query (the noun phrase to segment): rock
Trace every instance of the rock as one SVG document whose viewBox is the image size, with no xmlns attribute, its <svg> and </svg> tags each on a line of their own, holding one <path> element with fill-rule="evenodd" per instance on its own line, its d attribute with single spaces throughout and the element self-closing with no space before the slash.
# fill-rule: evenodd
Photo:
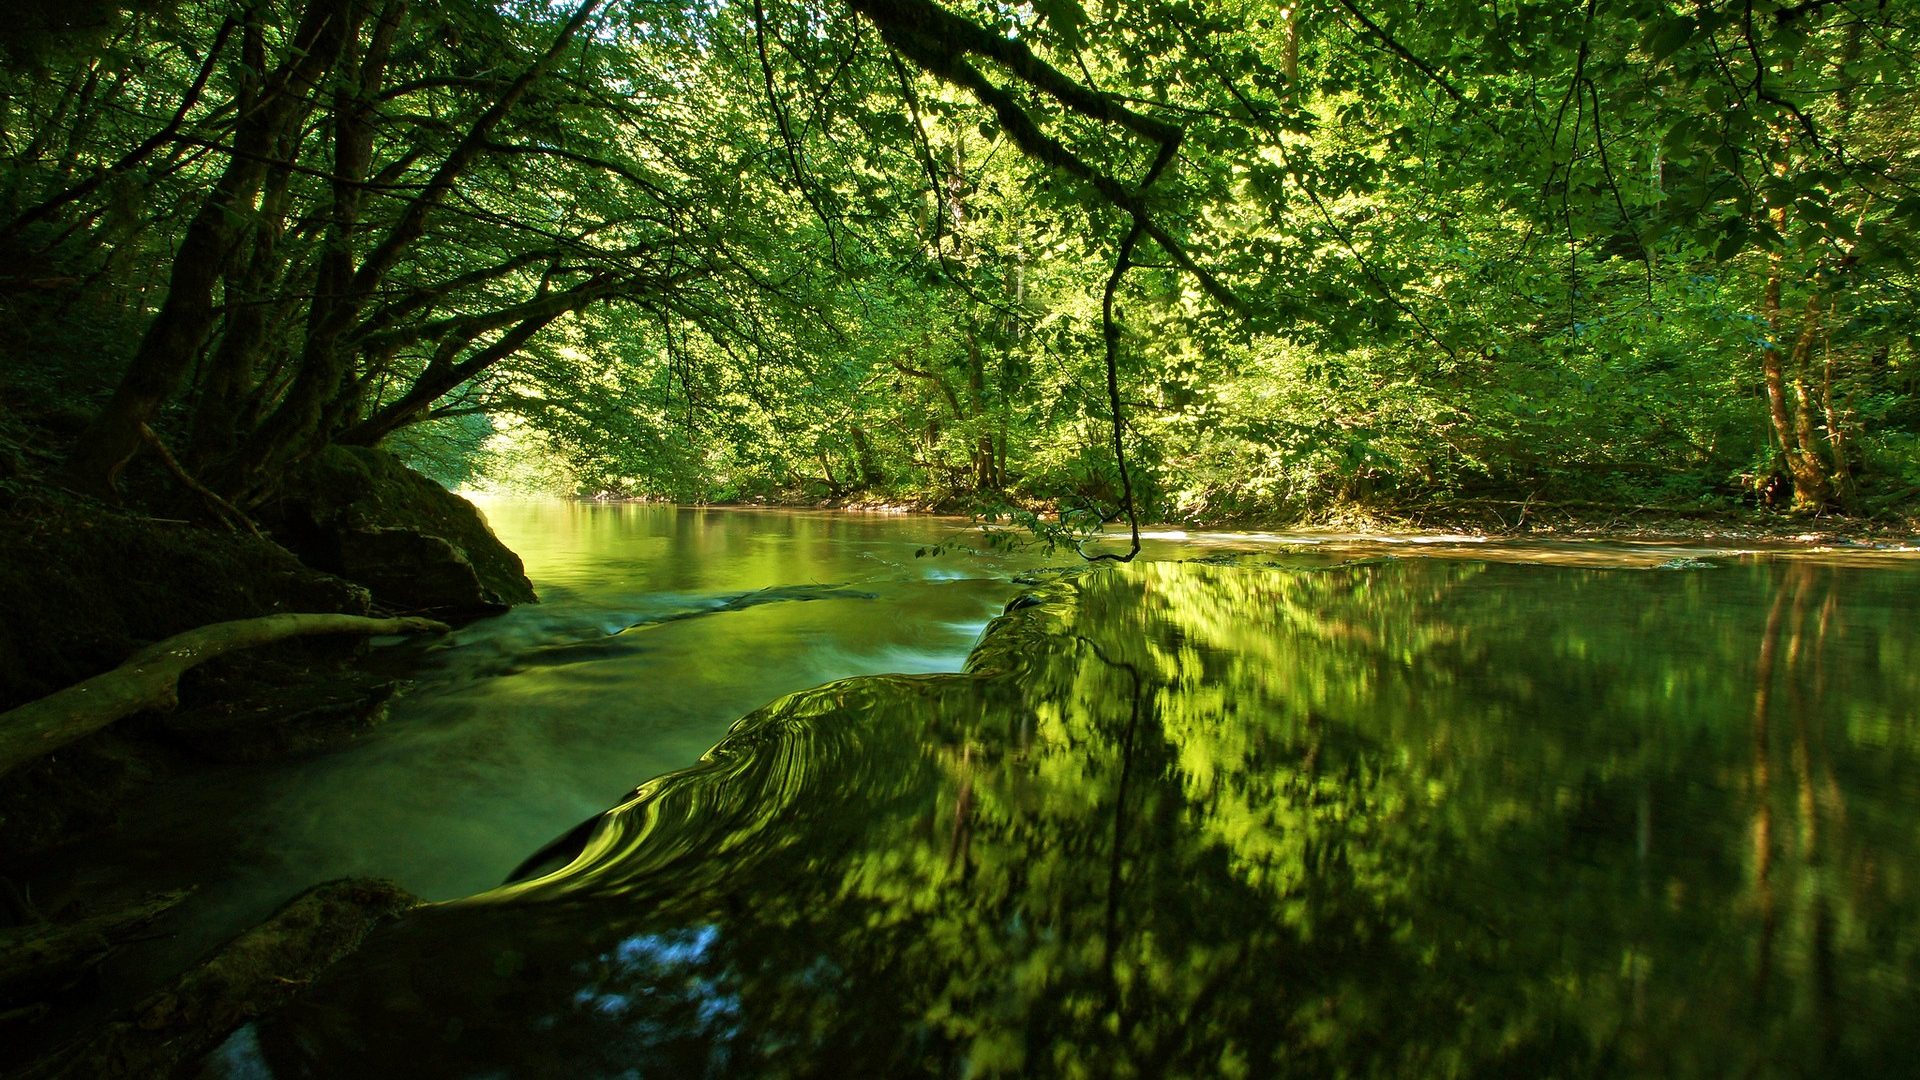
<svg viewBox="0 0 1920 1080">
<path fill-rule="evenodd" d="M 406 467 L 388 453 L 374 448 L 333 447 L 306 463 L 280 499 L 263 509 L 262 520 L 307 563 L 369 588 L 378 603 L 394 608 L 456 618 L 476 617 L 537 599 L 518 557 L 495 538 L 477 507 Z"/>
<path fill-rule="evenodd" d="M 180 976 L 172 985 L 141 1003 L 131 1017 L 110 1023 L 55 1058 L 40 1063 L 42 1072 L 69 1076 L 146 1077 L 181 1075 L 186 1066 L 210 1053 L 242 1025 L 282 1008 L 319 974 L 357 949 L 372 929 L 419 905 L 421 900 L 387 880 L 345 879 L 319 885 L 295 898 L 268 919 L 230 941 L 201 964 Z"/>
<path fill-rule="evenodd" d="M 381 601 L 407 609 L 501 610 L 511 602 L 488 588 L 465 552 L 444 538 L 403 528 L 351 529 L 340 534 L 340 575 L 365 586 Z"/>
<path fill-rule="evenodd" d="M 40 492 L 0 516 L 0 626 L 0 712 L 116 666 L 139 646 L 209 623 L 283 612 L 369 613 L 368 593 L 341 578 L 312 569 L 278 546 L 251 537 L 151 519 L 56 493 Z"/>
</svg>

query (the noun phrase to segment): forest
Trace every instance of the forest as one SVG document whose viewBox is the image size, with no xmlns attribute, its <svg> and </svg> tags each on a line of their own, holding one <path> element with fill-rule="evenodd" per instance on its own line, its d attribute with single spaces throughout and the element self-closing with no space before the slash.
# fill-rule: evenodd
<svg viewBox="0 0 1920 1080">
<path fill-rule="evenodd" d="M 242 516 L 322 447 L 381 445 L 449 485 L 695 501 L 890 501 L 976 512 L 1046 509 L 1075 520 L 1325 520 L 1353 511 L 1435 517 L 1538 505 L 1875 515 L 1910 507 L 1920 480 L 1913 253 L 1920 212 L 1913 11 L 1894 2 L 1257 2 L 937 4 L 929 0 L 499 3 L 428 0 L 32 2 L 5 27 L 0 245 L 7 472 L 108 494 L 137 457 L 164 487 L 190 482 Z"/>
<path fill-rule="evenodd" d="M 552 1075 L 557 1062 L 599 1062 L 610 1074 L 809 1075 L 857 1059 L 874 1075 L 1866 1075 L 1908 1068 L 1920 888 L 1912 612 L 1920 575 L 1920 4 L 1885 0 L 9 0 L 0 25 L 0 1074 L 31 1076 L 381 1075 L 438 1038 L 446 1055 L 418 1075 Z"/>
</svg>

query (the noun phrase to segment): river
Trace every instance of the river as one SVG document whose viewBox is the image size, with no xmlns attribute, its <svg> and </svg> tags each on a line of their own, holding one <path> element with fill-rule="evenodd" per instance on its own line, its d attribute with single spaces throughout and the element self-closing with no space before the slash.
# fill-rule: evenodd
<svg viewBox="0 0 1920 1080">
<path fill-rule="evenodd" d="M 662 505 L 486 498 L 478 500 L 499 537 L 523 557 L 542 601 L 461 627 L 406 667 L 410 683 L 372 734 L 331 753 L 275 763 L 238 765 L 164 784 L 114 835 L 58 856 L 39 872 L 72 895 L 135 897 L 163 889 L 194 889 L 195 896 L 164 928 L 169 933 L 109 961 L 110 984 L 148 986 L 155 973 L 176 969 L 316 882 L 347 876 L 385 877 L 430 900 L 451 899 L 496 886 L 529 854 L 653 776 L 694 763 L 740 716 L 778 696 L 834 679 L 868 673 L 958 670 L 982 627 L 1018 589 L 1015 574 L 1072 557 L 989 550 L 967 521 L 919 516 L 677 508 Z"/>
<path fill-rule="evenodd" d="M 309 1006 L 232 1042 L 220 1059 L 237 1075 L 363 1072 L 434 1032 L 449 1075 L 640 1075 L 763 1074 L 1168 1073 L 1485 1072 L 1797 1073 L 1897 1065 L 1920 957 L 1920 635 L 1920 566 L 1909 553 L 1305 536 L 1156 534 L 1147 555 L 1211 560 L 1109 569 L 1037 586 L 1041 603 L 1000 623 L 971 676 L 949 676 L 1007 601 L 1073 558 L 987 546 L 963 521 L 905 517 L 497 501 L 484 505 L 502 539 L 524 555 L 543 602 L 463 629 L 435 649 L 384 730 L 344 751 L 168 792 L 142 826 L 95 855 L 121 872 L 144 851 L 205 888 L 194 918 L 165 948 L 184 953 L 318 879 L 384 875 L 435 901 L 482 893 L 573 823 L 625 800 L 570 869 L 405 920 L 317 987 Z M 737 719 L 778 696 L 851 675 L 907 675 L 837 685 L 748 720 L 706 764 L 684 773 Z"/>
</svg>

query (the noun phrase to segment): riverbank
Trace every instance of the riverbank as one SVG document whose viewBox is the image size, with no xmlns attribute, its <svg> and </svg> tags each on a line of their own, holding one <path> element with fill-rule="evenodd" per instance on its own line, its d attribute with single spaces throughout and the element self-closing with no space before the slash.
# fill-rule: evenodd
<svg viewBox="0 0 1920 1080">
<path fill-rule="evenodd" d="M 1906 510 L 1852 516 L 1837 513 L 1797 514 L 1762 506 L 1684 507 L 1495 499 L 1476 499 L 1389 510 L 1353 505 L 1305 516 L 1248 515 L 1142 523 L 1142 531 L 1379 534 L 1389 536 L 1438 534 L 1470 535 L 1490 540 L 1519 539 L 1624 540 L 1638 542 L 1705 543 L 1732 541 L 1830 546 L 1920 543 L 1920 502 Z M 916 515 L 972 518 L 1014 535 L 1022 531 L 1004 506 L 984 513 L 959 501 L 858 496 L 841 499 L 759 499 L 691 504 L 710 509 L 835 511 L 853 514 Z M 581 501 L 648 504 L 665 501 L 601 496 L 571 496 Z M 1041 505 L 1013 508 L 1021 513 L 1057 519 L 1057 507 Z M 1125 532 L 1124 520 L 1108 522 L 1108 533 Z"/>
<path fill-rule="evenodd" d="M 0 478 L 0 722 L 34 734 L 13 739 L 0 771 L 0 1011 L 0 1070 L 139 997 L 145 984 L 109 987 L 115 956 L 145 939 L 199 886 L 190 876 L 163 889 L 107 866 L 88 873 L 48 875 L 43 868 L 163 812 L 154 793 L 170 787 L 188 789 L 342 747 L 379 727 L 418 661 L 422 647 L 395 641 L 370 644 L 363 635 L 430 621 L 409 616 L 430 613 L 458 621 L 534 598 L 516 557 L 491 537 L 474 508 L 375 451 L 331 453 L 306 465 L 284 495 L 244 516 L 153 471 L 136 468 L 118 505 L 74 494 L 48 480 L 49 462 L 14 453 Z M 298 978 L 299 970 L 268 963 L 261 978 Z M 163 838 L 152 857 L 175 858 Z M 88 696 L 58 693 L 85 681 Z M 324 627 L 331 636 L 291 638 Z"/>
</svg>

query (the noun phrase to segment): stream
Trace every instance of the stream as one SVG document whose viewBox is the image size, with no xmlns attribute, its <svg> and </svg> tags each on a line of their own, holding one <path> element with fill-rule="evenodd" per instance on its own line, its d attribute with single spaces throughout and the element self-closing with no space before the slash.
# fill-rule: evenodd
<svg viewBox="0 0 1920 1080">
<path fill-rule="evenodd" d="M 455 1076 L 1573 1074 L 1757 1075 L 1905 1071 L 1920 979 L 1920 563 L 1912 552 L 1580 543 L 1488 544 L 1465 538 L 1154 534 L 1143 563 L 1058 577 L 1072 557 L 986 547 L 964 522 L 926 518 L 494 500 L 482 503 L 498 534 L 525 558 L 543 602 L 464 628 L 434 650 L 383 730 L 341 752 L 167 791 L 140 825 L 89 855 L 203 883 L 191 924 L 128 965 L 197 954 L 313 881 L 357 873 L 387 877 L 439 903 L 382 930 L 287 1015 L 244 1029 L 207 1065 L 211 1076 L 351 1075 L 433 1057 L 409 1073 Z M 586 839 L 514 885 L 497 888 L 531 852 L 616 803 Z"/>
<path fill-rule="evenodd" d="M 964 519 L 783 511 L 707 510 L 657 505 L 500 498 L 478 500 L 496 533 L 525 560 L 542 601 L 461 627 L 407 667 L 410 686 L 392 701 L 386 723 L 335 753 L 229 767 L 164 784 L 122 828 L 41 871 L 76 895 L 129 895 L 191 887 L 194 898 L 162 927 L 166 934 L 109 960 L 107 984 L 148 988 L 319 881 L 348 876 L 384 877 L 429 900 L 453 899 L 494 887 L 539 847 L 626 796 L 641 780 L 693 764 L 739 717 L 774 698 L 837 678 L 887 672 L 958 671 L 985 623 L 1019 590 L 1012 576 L 1072 556 L 990 552 Z"/>
</svg>

